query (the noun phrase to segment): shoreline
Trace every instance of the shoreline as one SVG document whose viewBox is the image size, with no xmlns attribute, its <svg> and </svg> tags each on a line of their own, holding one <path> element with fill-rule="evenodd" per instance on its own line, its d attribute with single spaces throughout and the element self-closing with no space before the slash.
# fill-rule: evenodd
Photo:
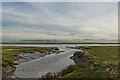
<svg viewBox="0 0 120 80">
<path fill-rule="evenodd" d="M 49 72 L 41 77 L 41 79 L 43 79 L 48 80 L 46 79 L 53 80 L 59 80 L 60 79 L 61 80 L 61 76 L 62 77 L 67 74 L 68 74 L 74 70 L 74 68 L 73 67 L 77 64 L 81 65 L 79 64 L 83 65 L 85 65 L 89 63 L 91 61 L 87 58 L 86 54 L 87 56 L 87 50 L 88 48 L 85 49 L 84 47 L 85 50 L 81 51 L 77 51 L 73 54 L 74 55 L 69 58 L 71 59 L 76 63 L 74 65 L 70 65 L 59 72 L 49 73 L 51 72 Z M 76 49 L 78 49 L 77 47 Z M 72 48 L 71 47 L 71 49 L 72 49 Z M 75 49 L 75 48 L 74 47 L 74 49 Z M 84 63 L 85 64 L 83 64 L 83 63 Z"/>
<path fill-rule="evenodd" d="M 0 43 L 1 44 L 120 44 L 120 43 Z"/>
</svg>

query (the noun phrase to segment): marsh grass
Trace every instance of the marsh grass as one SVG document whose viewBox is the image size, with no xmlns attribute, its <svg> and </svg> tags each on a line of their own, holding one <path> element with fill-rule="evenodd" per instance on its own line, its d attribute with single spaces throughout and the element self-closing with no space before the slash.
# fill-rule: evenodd
<svg viewBox="0 0 120 80">
<path fill-rule="evenodd" d="M 20 57 L 19 54 L 22 53 L 27 53 L 25 54 L 29 53 L 33 53 L 36 52 L 45 53 L 50 51 L 54 49 L 54 50 L 58 50 L 58 48 L 54 47 L 25 47 L 11 46 L 3 46 L 2 49 L 2 60 L 0 60 L 2 62 L 2 66 L 5 67 L 8 65 L 14 65 L 14 60 L 20 59 L 18 58 Z M 12 50 L 9 50 L 10 49 Z"/>
<path fill-rule="evenodd" d="M 92 47 L 93 46 L 89 47 L 90 49 L 89 48 L 87 56 L 92 63 L 86 66 L 87 65 L 80 65 L 77 63 L 72 67 L 74 68 L 73 71 L 67 74 L 62 77 L 59 77 L 58 80 L 61 79 L 59 80 L 64 79 L 68 79 L 83 78 L 102 78 L 100 79 L 105 78 L 118 78 L 118 47 L 116 46 L 96 46 Z M 106 71 L 107 68 L 109 68 L 113 70 L 109 70 L 108 74 Z"/>
</svg>

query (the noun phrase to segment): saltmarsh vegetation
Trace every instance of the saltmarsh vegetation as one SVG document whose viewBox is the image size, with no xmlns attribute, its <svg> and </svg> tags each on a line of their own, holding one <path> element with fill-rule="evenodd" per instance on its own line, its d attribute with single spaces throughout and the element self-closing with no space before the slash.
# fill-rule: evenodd
<svg viewBox="0 0 120 80">
<path fill-rule="evenodd" d="M 3 46 L 2 49 L 2 60 L 0 60 L 2 62 L 2 66 L 5 67 L 9 65 L 9 66 L 14 65 L 14 60 L 18 60 L 20 56 L 18 55 L 21 53 L 27 53 L 25 54 L 30 53 L 38 52 L 43 53 L 44 53 L 48 52 L 52 50 L 58 50 L 58 48 L 54 47 L 25 47 L 11 46 Z"/>
<path fill-rule="evenodd" d="M 59 80 L 66 78 L 64 79 L 70 78 L 68 79 L 72 78 L 70 79 L 75 78 L 119 78 L 118 75 L 118 60 L 119 62 L 118 53 L 118 46 L 92 46 L 88 48 L 91 48 L 87 50 L 87 55 L 85 56 L 88 62 L 83 61 L 82 63 L 80 62 L 79 64 L 79 62 L 72 66 L 71 70 L 72 68 L 72 71 L 71 72 L 67 74 L 62 77 L 57 78 L 58 80 L 61 79 Z M 81 52 L 77 52 L 77 54 L 80 53 L 81 55 Z"/>
</svg>

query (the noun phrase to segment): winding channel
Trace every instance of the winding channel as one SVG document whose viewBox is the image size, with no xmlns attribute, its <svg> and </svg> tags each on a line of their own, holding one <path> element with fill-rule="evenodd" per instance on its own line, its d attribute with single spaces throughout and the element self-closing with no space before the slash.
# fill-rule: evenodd
<svg viewBox="0 0 120 80">
<path fill-rule="evenodd" d="M 67 48 L 64 46 L 61 47 L 57 47 L 61 50 L 63 50 L 66 52 L 62 52 L 58 54 L 56 54 L 46 55 L 45 57 L 41 57 L 38 59 L 33 60 L 29 62 L 22 63 L 19 65 L 15 67 L 17 67 L 14 73 L 13 72 L 13 77 L 22 78 L 39 78 L 49 72 L 59 72 L 63 69 L 72 64 L 74 64 L 74 61 L 70 59 L 70 55 L 71 57 L 76 50 L 74 49 Z"/>
</svg>

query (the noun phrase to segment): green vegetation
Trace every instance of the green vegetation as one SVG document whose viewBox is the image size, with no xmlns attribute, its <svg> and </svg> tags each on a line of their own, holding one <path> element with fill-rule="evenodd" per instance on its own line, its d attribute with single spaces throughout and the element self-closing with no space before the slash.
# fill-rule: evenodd
<svg viewBox="0 0 120 80">
<path fill-rule="evenodd" d="M 103 65 L 107 65 L 111 64 L 116 65 L 118 64 L 118 47 L 116 47 L 108 46 L 110 47 L 106 46 L 108 47 L 104 46 L 102 47 L 92 47 L 92 49 L 88 50 L 88 54 L 89 52 L 88 56 L 93 59 L 95 64 Z"/>
<path fill-rule="evenodd" d="M 8 65 L 13 65 L 14 64 L 14 60 L 18 60 L 20 56 L 18 55 L 21 53 L 32 53 L 36 52 L 45 53 L 50 51 L 54 49 L 54 50 L 58 50 L 58 48 L 54 47 L 24 47 L 10 46 L 3 46 L 2 49 L 2 61 L 0 60 L 2 62 L 2 66 L 5 67 Z"/>
<path fill-rule="evenodd" d="M 88 62 L 90 63 L 87 63 L 83 65 L 83 63 L 81 66 L 81 63 L 77 63 L 71 68 L 73 68 L 71 72 L 67 74 L 62 77 L 60 77 L 57 79 L 70 78 L 68 79 L 73 78 L 117 78 L 118 76 L 118 66 L 117 68 L 118 64 L 118 47 L 116 46 L 98 46 L 94 47 L 88 47 L 91 49 L 88 49 L 86 57 L 87 57 L 89 61 Z M 106 69 L 108 68 L 112 69 L 108 71 L 110 72 L 106 72 Z"/>
</svg>

